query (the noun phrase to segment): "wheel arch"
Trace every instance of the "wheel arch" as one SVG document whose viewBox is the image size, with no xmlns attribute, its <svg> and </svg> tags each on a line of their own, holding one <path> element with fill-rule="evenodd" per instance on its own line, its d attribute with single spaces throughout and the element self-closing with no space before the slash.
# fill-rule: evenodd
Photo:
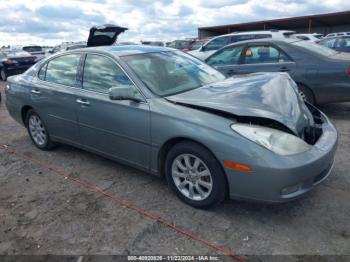
<svg viewBox="0 0 350 262">
<path fill-rule="evenodd" d="M 33 109 L 31 106 L 27 105 L 26 105 L 22 107 L 21 112 L 21 118 L 24 125 L 26 125 L 26 117 L 29 110 Z"/>
</svg>

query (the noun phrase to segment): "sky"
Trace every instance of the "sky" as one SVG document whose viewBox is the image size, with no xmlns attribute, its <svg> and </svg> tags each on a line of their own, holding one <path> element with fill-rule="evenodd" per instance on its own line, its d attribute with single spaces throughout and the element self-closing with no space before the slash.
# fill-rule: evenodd
<svg viewBox="0 0 350 262">
<path fill-rule="evenodd" d="M 94 25 L 110 23 L 119 25 L 130 29 L 119 37 L 119 41 L 161 40 L 166 41 L 197 36 L 197 27 L 216 25 L 256 21 L 268 19 L 350 10 L 350 1 L 338 0 L 164 0 L 160 1 L 154 0 L 87 0 L 83 1 L 73 0 L 48 0 L 44 1 L 30 0 L 0 0 L 1 15 L 0 20 L 0 45 L 23 45 L 27 44 L 54 45 L 69 41 L 86 41 L 88 36 L 89 28 Z"/>
</svg>

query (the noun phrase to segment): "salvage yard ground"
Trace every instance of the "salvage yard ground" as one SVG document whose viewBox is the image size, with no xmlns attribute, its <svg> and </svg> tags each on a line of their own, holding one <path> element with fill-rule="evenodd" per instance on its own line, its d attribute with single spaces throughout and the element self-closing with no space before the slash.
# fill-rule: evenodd
<svg viewBox="0 0 350 262">
<path fill-rule="evenodd" d="M 321 107 L 337 127 L 340 136 L 334 172 L 326 181 L 305 197 L 290 203 L 277 205 L 268 205 L 235 201 L 227 201 L 221 205 L 209 210 L 195 209 L 179 201 L 162 180 L 134 169 L 68 146 L 60 146 L 54 151 L 44 152 L 35 148 L 23 127 L 17 123 L 9 116 L 4 103 L 4 91 L 5 83 L 1 82 L 1 90 L 3 97 L 0 107 L 0 145 L 8 145 L 10 149 L 64 171 L 64 173 L 98 187 L 141 208 L 165 219 L 203 239 L 238 254 L 251 255 L 279 254 L 290 255 L 350 255 L 350 103 L 332 104 Z M 68 179 L 56 175 L 42 166 L 13 154 L 0 147 L 0 254 L 146 254 L 150 255 L 161 254 L 221 254 L 207 246 L 153 220 L 143 216 L 133 210 L 121 206 L 100 194 L 92 192 Z"/>
</svg>

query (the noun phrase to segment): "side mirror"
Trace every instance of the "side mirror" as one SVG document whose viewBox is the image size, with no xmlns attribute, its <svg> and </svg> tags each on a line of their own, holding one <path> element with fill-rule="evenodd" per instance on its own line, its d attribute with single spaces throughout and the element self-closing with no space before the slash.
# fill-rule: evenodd
<svg viewBox="0 0 350 262">
<path fill-rule="evenodd" d="M 119 87 L 111 87 L 109 90 L 109 98 L 112 100 L 130 100 L 138 102 L 143 101 L 139 94 L 133 87 L 129 86 L 121 86 Z"/>
</svg>

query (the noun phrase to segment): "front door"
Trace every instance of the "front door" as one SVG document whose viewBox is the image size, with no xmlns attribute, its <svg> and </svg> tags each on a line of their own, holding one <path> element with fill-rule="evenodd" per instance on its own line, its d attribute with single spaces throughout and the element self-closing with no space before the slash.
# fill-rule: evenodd
<svg viewBox="0 0 350 262">
<path fill-rule="evenodd" d="M 112 58 L 97 54 L 87 54 L 85 60 L 82 81 L 82 89 L 80 94 L 77 99 L 79 106 L 78 112 L 79 128 L 83 144 L 90 149 L 102 153 L 119 160 L 145 169 L 149 169 L 150 155 L 150 111 L 148 102 L 138 102 L 127 100 L 111 100 L 108 93 L 109 88 L 128 85 L 137 90 L 132 82 L 116 62 Z"/>
</svg>

